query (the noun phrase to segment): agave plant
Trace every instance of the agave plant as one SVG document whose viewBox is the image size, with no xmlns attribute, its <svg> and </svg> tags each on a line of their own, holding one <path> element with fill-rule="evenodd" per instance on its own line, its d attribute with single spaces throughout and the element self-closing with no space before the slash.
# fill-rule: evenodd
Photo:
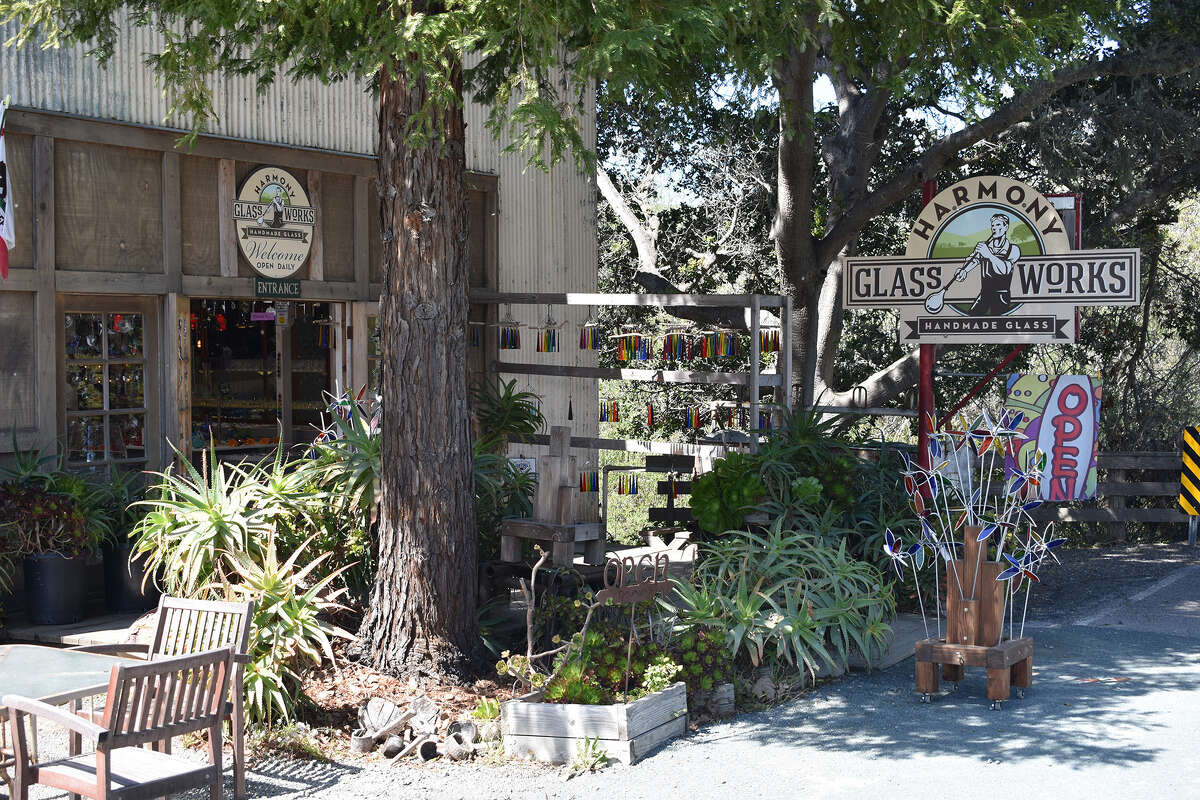
<svg viewBox="0 0 1200 800">
<path fill-rule="evenodd" d="M 135 554 L 146 557 L 146 575 L 152 575 L 161 570 L 169 593 L 191 597 L 201 595 L 204 587 L 217 583 L 231 583 L 225 553 L 243 553 L 256 557 L 261 556 L 263 544 L 271 533 L 275 509 L 260 502 L 261 489 L 254 470 L 243 465 L 222 464 L 216 457 L 214 447 L 203 454 L 199 471 L 176 450 L 182 474 L 167 471 L 151 473 L 159 479 L 148 498 L 134 504 L 148 511 L 135 528 Z"/>
<path fill-rule="evenodd" d="M 331 587 L 348 565 L 317 578 L 323 562 L 332 554 L 323 552 L 300 567 L 313 540 L 310 536 L 281 561 L 273 534 L 267 538 L 258 558 L 243 551 L 227 551 L 223 555 L 227 568 L 223 575 L 232 581 L 219 587 L 226 595 L 238 600 L 254 600 L 255 606 L 249 652 L 250 660 L 244 678 L 248 717 L 270 724 L 279 718 L 289 722 L 295 715 L 297 700 L 301 695 L 301 670 L 305 664 L 318 665 L 324 660 L 333 661 L 332 637 L 351 638 L 350 634 L 325 622 L 321 615 L 344 608 L 338 601 L 346 590 Z"/>
<path fill-rule="evenodd" d="M 346 394 L 333 398 L 329 406 L 330 423 L 314 441 L 310 449 L 311 461 L 303 467 L 306 478 L 326 491 L 329 497 L 339 508 L 353 511 L 368 525 L 375 520 L 381 486 L 381 434 L 382 411 L 378 398 L 365 400 L 363 391 L 355 399 Z"/>
</svg>

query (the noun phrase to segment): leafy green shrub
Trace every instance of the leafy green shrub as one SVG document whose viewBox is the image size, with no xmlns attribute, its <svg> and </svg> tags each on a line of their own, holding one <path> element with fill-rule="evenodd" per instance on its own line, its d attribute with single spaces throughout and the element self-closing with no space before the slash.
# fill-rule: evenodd
<svg viewBox="0 0 1200 800">
<path fill-rule="evenodd" d="M 717 534 L 741 527 L 746 511 L 766 495 L 766 489 L 759 475 L 759 462 L 753 457 L 734 452 L 715 464 L 713 470 L 700 476 L 693 482 L 690 503 L 691 510 L 698 524 L 706 531 Z"/>
<path fill-rule="evenodd" d="M 476 708 L 471 712 L 471 716 L 476 719 L 483 719 L 487 720 L 500 718 L 501 712 L 499 701 L 492 698 L 481 697 L 477 702 Z"/>
<path fill-rule="evenodd" d="M 693 627 L 682 631 L 669 648 L 669 653 L 681 666 L 678 679 L 686 683 L 689 696 L 698 691 L 712 691 L 720 684 L 733 680 L 733 658 L 722 636 L 716 631 Z"/>
<path fill-rule="evenodd" d="M 10 482 L 0 485 L 0 524 L 7 532 L 8 545 L 5 549 L 15 557 L 38 554 L 58 553 L 67 557 L 82 555 L 94 549 L 98 543 L 94 527 L 90 525 L 84 507 L 72 496 L 55 493 L 41 487 Z"/>
<path fill-rule="evenodd" d="M 778 521 L 762 533 L 732 532 L 717 540 L 702 544 L 693 582 L 676 581 L 677 593 L 667 604 L 676 611 L 682 631 L 709 631 L 723 637 L 730 654 L 755 666 L 771 661 L 815 672 L 823 665 L 845 667 L 851 649 L 857 649 L 870 663 L 883 649 L 895 610 L 894 600 L 877 567 L 849 557 L 844 541 L 833 548 L 811 529 L 785 530 Z M 688 674 L 688 662 L 684 659 L 685 678 Z"/>
<path fill-rule="evenodd" d="M 522 440 L 541 431 L 545 424 L 537 394 L 525 391 L 516 391 L 516 379 L 506 382 L 484 381 L 474 389 L 472 400 L 472 413 L 475 419 L 474 468 L 476 526 L 480 540 L 480 557 L 484 560 L 495 559 L 499 553 L 499 533 L 502 520 L 507 517 L 528 517 L 532 512 L 532 501 L 536 485 L 536 477 L 517 468 L 507 456 L 508 442 Z"/>
</svg>

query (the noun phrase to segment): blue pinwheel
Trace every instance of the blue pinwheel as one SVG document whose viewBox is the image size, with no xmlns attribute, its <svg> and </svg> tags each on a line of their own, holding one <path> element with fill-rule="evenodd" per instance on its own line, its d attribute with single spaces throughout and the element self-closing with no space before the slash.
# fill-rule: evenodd
<svg viewBox="0 0 1200 800">
<path fill-rule="evenodd" d="M 999 574 L 995 580 L 1000 581 L 1008 581 L 1019 577 L 1035 583 L 1041 582 L 1033 570 L 1039 560 L 1031 553 L 1025 553 L 1019 561 L 1006 552 L 1003 556 L 1011 566 Z"/>
<path fill-rule="evenodd" d="M 906 547 L 900 538 L 889 529 L 885 529 L 884 551 L 891 559 L 894 570 L 900 579 L 904 581 L 904 563 L 910 560 L 914 561 L 916 570 L 922 569 L 924 562 L 924 545 L 919 541 Z"/>
</svg>

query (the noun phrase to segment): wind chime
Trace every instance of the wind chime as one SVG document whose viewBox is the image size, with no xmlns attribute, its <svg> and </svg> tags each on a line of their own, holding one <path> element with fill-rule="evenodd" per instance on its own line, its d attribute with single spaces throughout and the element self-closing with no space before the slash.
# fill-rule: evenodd
<svg viewBox="0 0 1200 800">
<path fill-rule="evenodd" d="M 650 338 L 640 333 L 629 332 L 616 335 L 617 343 L 617 359 L 624 361 L 650 361 Z"/>
<path fill-rule="evenodd" d="M 580 350 L 598 350 L 600 338 L 598 325 L 592 318 L 591 309 L 589 306 L 588 316 L 579 331 L 579 346 Z"/>
<path fill-rule="evenodd" d="M 683 425 L 684 429 L 701 429 L 703 426 L 702 413 L 700 407 L 696 406 L 685 409 Z"/>
<path fill-rule="evenodd" d="M 619 421 L 619 404 L 615 401 L 601 402 L 599 406 L 599 422 L 615 422 Z"/>
<path fill-rule="evenodd" d="M 598 470 L 592 469 L 579 470 L 579 491 L 582 493 L 594 493 L 599 492 L 599 484 L 600 480 Z"/>
<path fill-rule="evenodd" d="M 760 347 L 760 353 L 771 353 L 778 352 L 780 348 L 780 333 L 779 329 L 763 329 L 759 331 Z"/>
<path fill-rule="evenodd" d="M 487 323 L 474 321 L 468 321 L 469 346 L 474 347 L 481 347 L 484 333 Z"/>
<path fill-rule="evenodd" d="M 699 346 L 699 357 L 709 359 L 717 357 L 737 356 L 736 337 L 734 332 L 722 329 L 714 332 L 709 332 L 701 336 Z"/>
<path fill-rule="evenodd" d="M 693 344 L 691 339 L 683 330 L 671 330 L 664 335 L 662 355 L 664 360 L 673 361 L 681 361 L 693 358 Z"/>
<path fill-rule="evenodd" d="M 646 403 L 646 421 L 648 429 L 653 429 L 656 421 L 656 417 L 653 403 Z"/>
<path fill-rule="evenodd" d="M 768 411 L 764 411 L 760 410 L 758 416 L 758 430 L 773 430 L 773 415 Z"/>
<path fill-rule="evenodd" d="M 551 306 L 547 306 L 547 317 L 538 332 L 538 337 L 536 351 L 547 353 L 559 351 L 559 345 L 558 330 L 560 323 L 554 319 Z"/>
<path fill-rule="evenodd" d="M 520 349 L 521 345 L 520 334 L 520 324 L 511 316 L 511 306 L 506 306 L 506 316 L 499 322 L 500 332 L 500 338 L 499 349 L 506 350 L 515 350 Z"/>
<path fill-rule="evenodd" d="M 617 486 L 617 495 L 638 495 L 638 478 L 636 474 L 631 473 L 629 474 L 622 474 L 618 475 Z"/>
</svg>

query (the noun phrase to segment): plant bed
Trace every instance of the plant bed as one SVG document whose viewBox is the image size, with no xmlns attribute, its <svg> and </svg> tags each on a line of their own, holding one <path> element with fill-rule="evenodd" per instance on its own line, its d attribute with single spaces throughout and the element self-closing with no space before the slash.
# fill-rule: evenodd
<svg viewBox="0 0 1200 800">
<path fill-rule="evenodd" d="M 685 683 L 677 682 L 669 687 L 631 702 L 605 705 L 563 704 L 542 702 L 538 692 L 501 704 L 502 739 L 507 755 L 515 757 L 526 757 L 554 763 L 566 763 L 573 759 L 583 739 L 594 739 L 611 760 L 627 764 L 635 763 L 656 748 L 687 730 L 687 701 Z"/>
</svg>

